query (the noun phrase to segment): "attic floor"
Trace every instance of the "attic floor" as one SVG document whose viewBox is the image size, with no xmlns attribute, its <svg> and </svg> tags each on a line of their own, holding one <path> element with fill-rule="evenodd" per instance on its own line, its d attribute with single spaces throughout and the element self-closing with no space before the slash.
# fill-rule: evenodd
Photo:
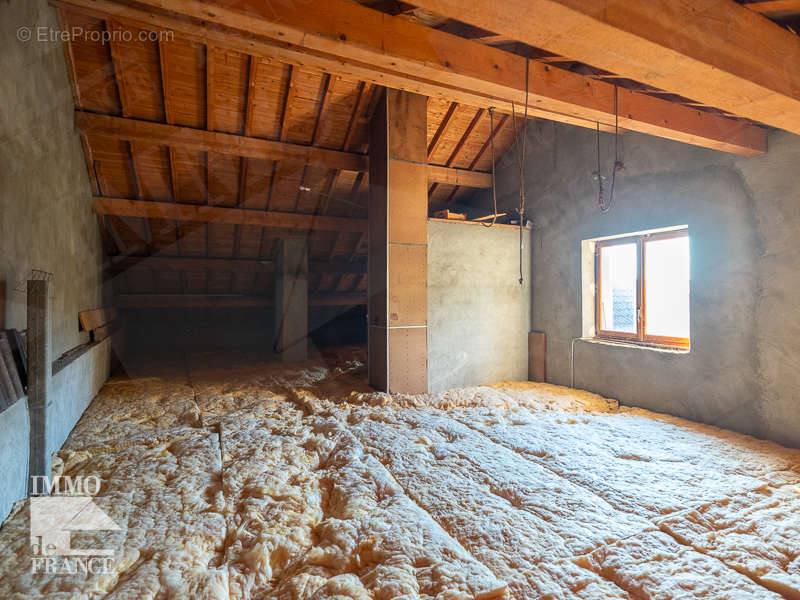
<svg viewBox="0 0 800 600">
<path fill-rule="evenodd" d="M 54 460 L 54 474 L 100 478 L 101 488 L 94 501 L 119 527 L 118 531 L 72 531 L 72 548 L 113 548 L 115 556 L 108 573 L 31 573 L 28 501 L 21 501 L 0 531 L 0 596 L 7 598 L 232 598 L 323 599 L 612 598 L 800 598 L 800 452 L 739 434 L 634 408 L 585 392 L 541 384 L 507 382 L 422 396 L 392 396 L 372 392 L 365 386 L 363 358 L 357 350 L 344 349 L 325 359 L 290 365 L 201 355 L 182 362 L 153 364 L 129 377 L 111 378 L 94 401 Z"/>
</svg>

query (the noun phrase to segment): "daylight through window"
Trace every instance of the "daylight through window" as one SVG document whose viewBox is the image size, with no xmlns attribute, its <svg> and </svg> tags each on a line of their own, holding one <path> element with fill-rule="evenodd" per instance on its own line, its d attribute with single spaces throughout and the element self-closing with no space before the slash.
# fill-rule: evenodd
<svg viewBox="0 0 800 600">
<path fill-rule="evenodd" d="M 596 311 L 597 337 L 626 340 L 673 347 L 688 347 L 690 342 L 689 294 L 690 290 L 690 250 L 688 229 L 659 233 L 638 235 L 601 241 L 596 243 Z"/>
</svg>

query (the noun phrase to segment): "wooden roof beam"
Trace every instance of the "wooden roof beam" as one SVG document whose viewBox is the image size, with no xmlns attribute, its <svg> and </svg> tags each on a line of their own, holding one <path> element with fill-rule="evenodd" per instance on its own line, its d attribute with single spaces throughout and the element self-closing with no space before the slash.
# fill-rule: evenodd
<svg viewBox="0 0 800 600">
<path fill-rule="evenodd" d="M 669 0 L 627 0 L 623 2 L 608 2 L 604 0 L 512 0 L 498 4 L 480 0 L 414 0 L 415 4 L 428 10 L 506 35 L 522 42 L 703 103 L 742 117 L 800 134 L 800 38 L 754 12 L 758 6 L 772 3 L 741 5 L 729 0 L 698 3 Z M 535 14 L 535 18 L 519 19 L 520 14 Z"/>
<path fill-rule="evenodd" d="M 296 144 L 197 129 L 85 112 L 76 110 L 76 126 L 81 133 L 90 136 L 94 135 L 112 137 L 123 140 L 205 151 L 211 151 L 229 155 L 276 160 L 295 160 L 312 166 L 360 172 L 367 171 L 369 158 L 365 155 Z M 491 186 L 491 175 L 483 172 L 429 165 L 428 170 L 429 181 L 472 187 L 487 188 Z"/>
<path fill-rule="evenodd" d="M 116 308 L 254 308 L 274 306 L 274 298 L 263 296 L 225 294 L 221 295 L 205 294 L 117 294 L 114 303 Z M 354 306 L 366 304 L 366 294 L 352 293 L 311 293 L 309 297 L 309 306 Z"/>
<path fill-rule="evenodd" d="M 75 122 L 79 131 L 90 136 L 96 135 L 107 136 L 130 141 L 171 146 L 200 151 L 211 151 L 223 154 L 273 160 L 294 160 L 310 165 L 353 171 L 367 170 L 367 156 L 302 145 L 185 127 L 78 111 L 76 111 Z"/>
<path fill-rule="evenodd" d="M 202 2 L 195 0 L 140 0 L 138 4 L 157 10 L 145 10 L 105 0 L 52 0 L 55 4 L 96 16 L 113 16 L 155 30 L 172 30 L 186 39 L 313 68 L 347 77 L 483 108 L 496 107 L 499 112 L 510 113 L 512 100 L 520 110 L 525 102 L 525 58 L 379 12 L 345 0 L 327 0 L 311 9 L 295 3 L 265 3 L 255 0 L 240 0 L 235 10 L 221 0 Z M 641 94 L 624 91 L 619 98 L 620 127 L 745 156 L 760 153 L 766 149 L 766 134 L 763 129 Z M 530 86 L 529 115 L 591 128 L 597 123 L 606 129 L 614 124 L 614 85 L 533 61 L 528 66 Z"/>
<path fill-rule="evenodd" d="M 114 273 L 120 273 L 132 268 L 146 268 L 158 270 L 189 271 L 200 271 L 248 273 L 269 273 L 274 272 L 275 266 L 273 262 L 268 260 L 260 260 L 228 258 L 179 257 L 164 256 L 127 256 L 119 258 L 111 257 L 107 270 Z M 329 261 L 309 261 L 309 269 L 312 273 L 321 274 L 362 274 L 366 272 L 366 265 L 362 263 L 356 263 Z"/>
<path fill-rule="evenodd" d="M 800 0 L 763 0 L 765 1 L 753 2 L 743 5 L 748 9 L 755 12 L 771 16 L 774 15 L 790 15 L 800 13 Z"/>
<path fill-rule="evenodd" d="M 281 229 L 343 231 L 362 233 L 366 231 L 366 219 L 246 209 L 164 202 L 158 202 L 105 197 L 94 197 L 93 207 L 96 214 L 156 219 L 171 219 L 177 221 L 204 223 L 221 223 L 237 225 L 248 225 Z"/>
</svg>

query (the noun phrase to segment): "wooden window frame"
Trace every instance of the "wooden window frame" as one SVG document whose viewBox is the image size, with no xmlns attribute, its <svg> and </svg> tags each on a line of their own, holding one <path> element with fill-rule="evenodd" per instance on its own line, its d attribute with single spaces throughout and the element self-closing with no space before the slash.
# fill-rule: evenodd
<svg viewBox="0 0 800 600">
<path fill-rule="evenodd" d="M 648 234 L 640 234 L 598 241 L 595 246 L 595 303 L 596 339 L 633 343 L 640 345 L 684 349 L 690 349 L 690 338 L 684 338 L 650 335 L 646 335 L 646 275 L 645 268 L 647 242 L 682 237 L 688 237 L 688 228 L 664 232 Z M 636 286 L 636 333 L 602 330 L 602 280 L 601 253 L 603 248 L 632 243 L 636 244 L 637 267 Z"/>
</svg>

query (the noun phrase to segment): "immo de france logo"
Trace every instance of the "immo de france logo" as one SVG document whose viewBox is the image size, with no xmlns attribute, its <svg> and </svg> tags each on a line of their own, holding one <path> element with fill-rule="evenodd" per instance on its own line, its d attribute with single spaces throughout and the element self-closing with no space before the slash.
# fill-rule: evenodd
<svg viewBox="0 0 800 600">
<path fill-rule="evenodd" d="M 117 531 L 121 528 L 95 503 L 93 497 L 100 491 L 100 480 L 93 475 L 85 478 L 55 477 L 51 480 L 47 477 L 32 477 L 32 495 L 30 499 L 30 541 L 33 554 L 31 569 L 32 573 L 65 574 L 93 574 L 109 572 L 113 561 L 115 549 L 103 548 L 73 548 L 71 536 L 76 532 L 101 531 Z"/>
</svg>

